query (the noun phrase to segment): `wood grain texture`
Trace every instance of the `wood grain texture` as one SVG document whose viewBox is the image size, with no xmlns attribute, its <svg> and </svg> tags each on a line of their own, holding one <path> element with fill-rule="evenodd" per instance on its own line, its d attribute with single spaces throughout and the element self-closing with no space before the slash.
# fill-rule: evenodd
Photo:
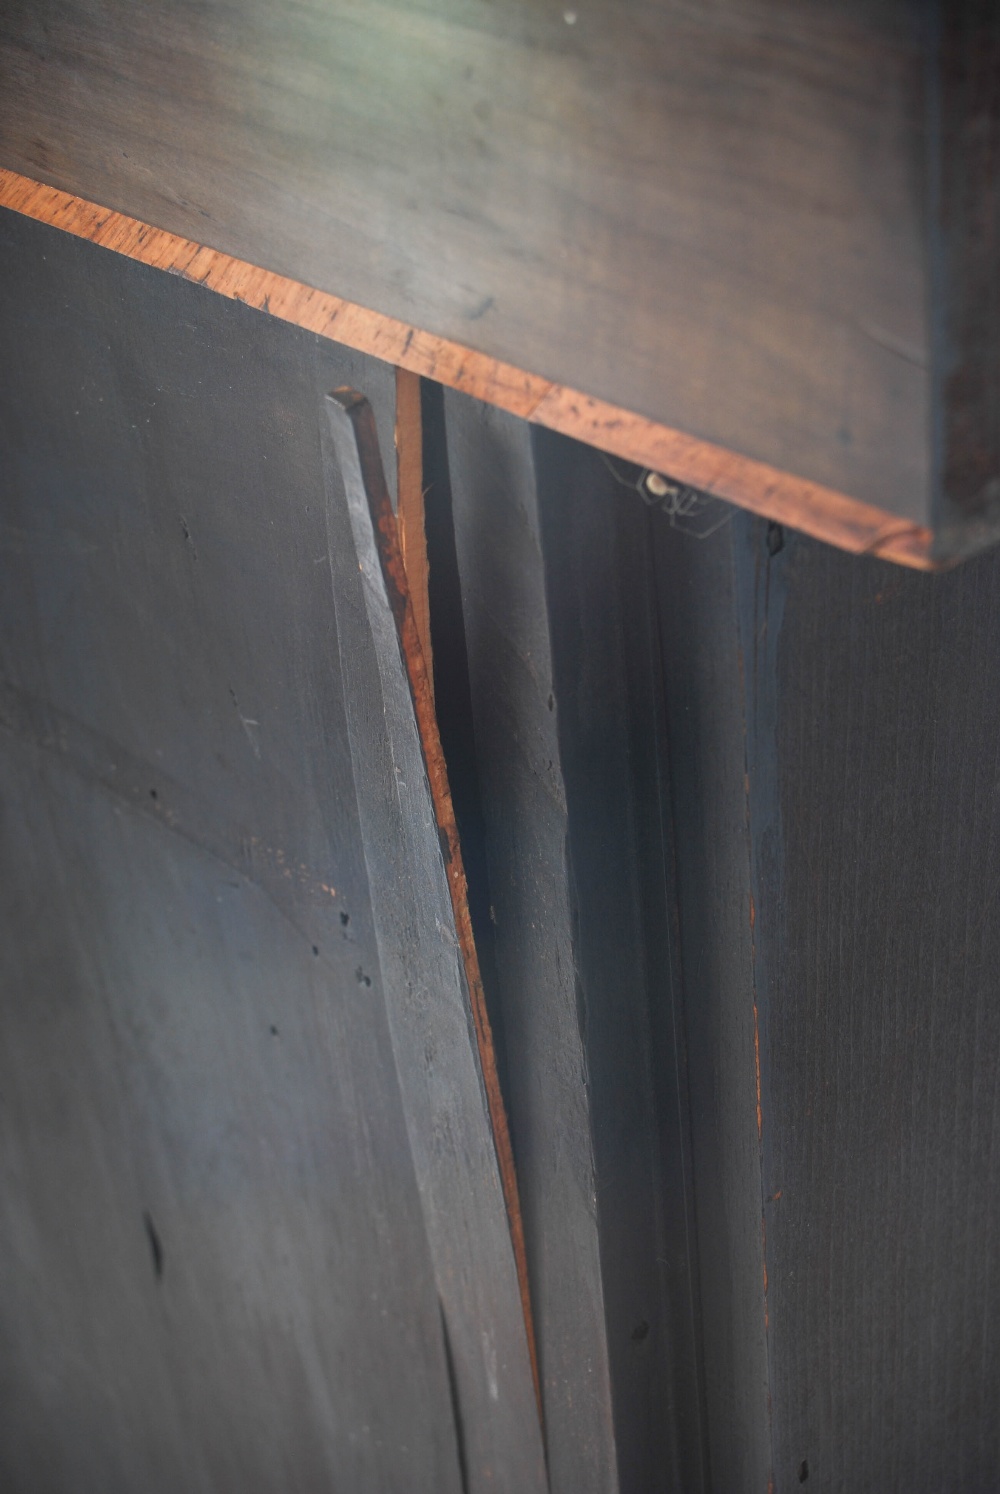
<svg viewBox="0 0 1000 1494">
<path fill-rule="evenodd" d="M 667 515 L 643 500 L 636 470 L 607 465 L 598 453 L 451 395 L 450 468 L 499 985 L 550 1430 L 552 1482 L 585 1480 L 609 1397 L 618 1487 L 741 1490 L 990 1488 L 1000 1452 L 1000 1298 L 996 1278 L 1000 1025 L 995 1018 L 998 730 L 994 701 L 1000 568 L 995 555 L 925 578 L 849 558 L 745 514 Z M 571 1300 L 603 1302 L 607 1382 L 573 1383 L 587 1334 L 600 1344 L 601 1320 L 560 1296 L 567 1283 Z M 649 1351 L 670 1350 L 640 1365 L 620 1325 L 644 1320 Z M 690 1146 L 693 1213 L 684 1239 L 685 1147 Z M 588 1175 L 594 1178 L 595 1214 L 574 1207 Z M 650 1163 L 650 1109 L 662 1129 Z"/>
<path fill-rule="evenodd" d="M 399 542 L 422 655 L 426 665 L 425 675 L 432 702 L 434 685 L 432 644 L 430 625 L 429 580 L 423 477 L 423 446 L 420 378 L 408 370 L 396 368 L 396 409 L 395 432 L 397 479 L 397 513 Z"/>
<path fill-rule="evenodd" d="M 930 253 L 934 337 L 934 402 L 938 548 L 942 552 L 969 553 L 995 532 L 1000 503 L 1000 144 L 1000 10 L 986 0 L 953 0 L 940 8 L 932 56 L 933 111 L 930 161 L 932 184 L 930 226 Z"/>
<path fill-rule="evenodd" d="M 705 1487 L 732 1490 L 991 1488 L 1000 1450 L 1000 1297 L 996 1277 L 1000 1025 L 995 1016 L 998 733 L 994 695 L 1000 566 L 993 555 L 941 576 L 909 576 L 871 558 L 862 563 L 743 514 L 713 516 L 701 529 L 652 508 L 630 484 L 639 476 L 545 432 L 534 432 L 535 468 L 512 461 L 519 448 L 505 418 L 483 410 L 465 416 L 452 477 L 467 584 L 466 623 L 484 802 L 500 969 L 527 1013 L 506 1026 L 513 1095 L 544 1060 L 520 1030 L 556 993 L 561 907 L 549 884 L 566 856 L 575 911 L 570 942 L 583 1032 L 612 1397 L 628 1379 L 614 1359 L 614 1304 L 644 1290 L 640 1196 L 641 1062 L 633 1066 L 634 1093 L 614 1097 L 614 1055 L 626 1054 L 641 946 L 646 945 L 653 1021 L 679 999 L 689 1107 L 698 1315 L 685 1377 L 657 1381 L 658 1433 L 700 1375 L 704 1387 Z M 679 1189 L 655 1254 L 668 1268 L 663 1311 L 677 1311 Z M 529 605 L 534 481 L 545 565 L 544 610 Z M 543 790 L 557 763 L 566 809 L 546 850 Z M 616 1449 L 641 1450 L 640 1396 L 633 1379 Z M 663 1458 L 654 1467 L 670 1488 L 697 1488 L 697 1468 Z M 663 803 L 669 801 L 660 892 L 650 871 Z M 660 1183 L 682 1150 L 684 1128 L 661 1152 Z M 558 732 L 546 734 L 540 692 L 550 687 Z M 459 473 L 478 477 L 479 502 L 460 498 Z M 615 992 L 611 1027 L 602 1030 L 601 987 Z M 532 1133 L 528 1167 L 542 1171 L 545 1154 Z M 539 1298 L 543 1349 L 554 1299 Z M 654 1024 L 636 1049 L 661 1053 Z M 630 1268 L 616 1283 L 615 1249 Z M 667 1342 L 684 1341 L 675 1316 Z"/>
<path fill-rule="evenodd" d="M 361 961 L 379 981 L 363 891 L 340 858 L 330 865 L 359 936 L 349 948 L 337 928 L 338 903 L 320 893 L 275 902 L 240 843 L 243 823 L 221 844 L 205 845 L 210 809 L 163 770 L 30 696 L 6 690 L 3 707 L 4 901 L 0 1246 L 4 1281 L 0 1474 L 10 1494 L 79 1487 L 129 1490 L 322 1488 L 344 1478 L 360 1490 L 383 1490 L 404 1475 L 459 1494 L 461 1485 L 435 1281 L 382 1012 L 358 1010 L 355 966 Z"/>
<path fill-rule="evenodd" d="M 618 501 L 613 478 L 598 453 L 455 393 L 445 397 L 448 462 L 493 934 L 495 994 L 505 1035 L 512 1125 L 521 1183 L 543 1379 L 550 1478 L 554 1492 L 692 1490 L 706 1486 L 684 1064 L 676 949 L 668 789 L 663 781 L 656 626 L 642 578 L 649 562 L 644 505 Z"/>
<path fill-rule="evenodd" d="M 525 1216 L 526 1238 L 538 1332 L 549 1472 L 553 1492 L 618 1490 L 619 1483 L 596 1203 L 597 1184 L 589 1118 L 586 1051 L 579 1013 L 573 942 L 565 792 L 559 759 L 530 426 L 487 406 L 455 395 L 445 399 L 447 450 L 469 675 L 471 723 L 482 803 L 495 971 L 494 1001 L 501 1014 L 506 1046 L 509 1102 Z"/>
<path fill-rule="evenodd" d="M 541 1427 L 533 1385 L 530 1324 L 511 1235 L 519 1220 L 511 1173 L 502 1176 L 497 1162 L 505 1136 L 502 1111 L 489 1114 L 497 1089 L 489 1067 L 490 1047 L 466 972 L 471 931 L 454 920 L 463 903 L 452 886 L 463 877 L 461 858 L 437 819 L 435 795 L 447 794 L 447 780 L 433 754 L 433 716 L 426 688 L 412 689 L 409 668 L 419 677 L 424 670 L 377 449 L 378 434 L 370 418 L 350 427 L 336 396 L 325 401 L 325 465 L 331 498 L 328 515 L 346 710 L 378 944 L 399 1079 L 435 1268 L 454 1384 L 464 1483 L 469 1491 L 545 1489 Z M 366 478 L 372 483 L 392 562 L 390 591 L 374 536 Z"/>
<path fill-rule="evenodd" d="M 568 864 L 578 1010 L 584 1041 L 620 1485 L 624 1491 L 696 1491 L 709 1485 L 703 1349 L 682 966 L 679 955 L 674 842 L 657 608 L 651 586 L 652 554 L 644 504 L 628 501 L 599 453 L 547 431 L 533 432 L 560 762 L 566 790 Z"/>
<path fill-rule="evenodd" d="M 476 1042 L 476 1049 L 511 1237 L 523 1315 L 523 1325 L 540 1416 L 542 1411 L 521 1210 L 505 1107 L 499 1083 L 494 1047 L 472 924 L 462 852 L 433 700 L 428 663 L 424 653 L 399 538 L 399 530 L 382 470 L 375 419 L 369 401 L 357 391 L 345 386 L 328 395 L 327 409 L 346 491 L 357 553 L 366 584 L 366 598 L 370 613 L 378 613 L 382 623 L 391 615 L 397 632 L 398 660 L 408 684 L 426 779 L 443 856 L 454 926 Z"/>
<path fill-rule="evenodd" d="M 732 570 L 734 528 L 745 516 L 734 514 L 705 537 L 685 532 L 661 513 L 644 507 L 645 548 L 652 557 L 652 608 L 659 624 L 665 740 L 660 750 L 667 757 L 675 865 L 680 984 L 683 994 L 704 1376 L 708 1487 L 749 1492 L 768 1488 L 771 1469 L 768 1398 L 764 1239 L 761 1224 L 759 1025 L 754 981 L 751 846 L 747 814 L 747 770 L 742 639 L 738 635 L 739 600 Z M 606 478 L 603 502 L 637 504 L 637 498 Z"/>
<path fill-rule="evenodd" d="M 336 1 L 215 0 L 200 5 L 151 0 L 139 10 L 127 0 L 7 0 L 0 52 L 2 164 L 459 343 L 919 523 L 925 523 L 930 487 L 924 212 L 925 8 L 911 0 L 719 0 L 708 8 L 678 0 L 621 8 L 597 1 L 574 10 L 519 0 Z"/>
<path fill-rule="evenodd" d="M 197 281 L 221 294 L 432 379 L 698 488 L 778 522 L 790 524 L 848 551 L 877 554 L 915 568 L 933 567 L 933 537 L 926 525 L 903 519 L 877 507 L 654 421 L 635 412 L 557 384 L 459 344 L 137 220 L 0 168 L 0 204 L 163 270 Z"/>
<path fill-rule="evenodd" d="M 517 1282 L 433 815 L 398 816 L 408 725 L 382 708 L 390 683 L 371 632 L 346 505 L 322 412 L 325 392 L 346 381 L 365 385 L 383 416 L 379 440 L 392 479 L 393 369 L 13 213 L 2 213 L 0 461 L 0 774 L 3 796 L 3 1004 L 0 1018 L 3 1301 L 1 1482 L 4 1488 L 303 1490 L 326 1487 L 542 1490 L 544 1471 Z M 396 648 L 395 689 L 408 699 Z M 435 1039 L 415 1047 L 410 1022 Z"/>
<path fill-rule="evenodd" d="M 768 561 L 765 535 L 755 534 L 740 562 L 762 646 L 756 682 L 747 655 L 751 735 L 772 763 L 756 878 L 758 987 L 765 1005 L 763 1142 L 775 1475 L 779 1491 L 796 1489 L 799 1469 L 808 1464 L 808 1488 L 989 1489 L 1000 1460 L 1000 1212 L 998 1208 L 1000 1024 L 997 1007 L 998 719 L 994 681 L 1000 659 L 997 614 L 1000 574 L 995 555 L 917 584 L 875 563 L 854 569 L 794 537 Z"/>
<path fill-rule="evenodd" d="M 703 541 L 653 516 L 674 797 L 713 1486 L 794 1490 L 991 1488 L 1000 1451 L 1000 1293 L 998 1289 L 997 1128 L 1000 1028 L 995 1013 L 997 816 L 996 607 L 1000 576 L 995 555 L 939 577 L 908 577 L 872 560 L 863 565 L 741 515 Z"/>
</svg>

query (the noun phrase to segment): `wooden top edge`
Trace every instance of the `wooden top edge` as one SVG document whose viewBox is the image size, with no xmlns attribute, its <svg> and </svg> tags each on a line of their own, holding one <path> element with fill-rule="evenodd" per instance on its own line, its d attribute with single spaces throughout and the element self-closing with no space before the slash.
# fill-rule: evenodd
<svg viewBox="0 0 1000 1494">
<path fill-rule="evenodd" d="M 179 275 L 247 305 L 468 394 L 777 522 L 853 553 L 874 555 L 912 568 L 936 570 L 932 531 L 858 500 L 582 394 L 385 315 L 256 266 L 0 167 L 0 205 L 166 272 Z"/>
</svg>

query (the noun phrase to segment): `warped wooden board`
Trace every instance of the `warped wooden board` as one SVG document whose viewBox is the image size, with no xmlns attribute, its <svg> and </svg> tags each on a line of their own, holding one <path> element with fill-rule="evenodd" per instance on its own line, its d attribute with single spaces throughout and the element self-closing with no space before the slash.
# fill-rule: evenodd
<svg viewBox="0 0 1000 1494">
<path fill-rule="evenodd" d="M 588 1114 L 585 1047 L 579 1023 L 567 871 L 565 793 L 558 758 L 552 684 L 528 424 L 474 401 L 456 395 L 445 401 L 448 464 L 468 661 L 471 719 L 486 825 L 485 845 L 496 972 L 495 999 L 500 1011 L 508 1061 L 508 1092 L 523 1200 L 543 1392 L 549 1472 L 553 1494 L 617 1490 L 617 1457 L 596 1210 L 597 1188 Z M 428 472 L 433 503 L 447 502 L 441 468 Z"/>
<path fill-rule="evenodd" d="M 415 723 L 389 716 L 382 700 L 392 668 L 371 633 L 344 491 L 322 404 L 328 389 L 347 382 L 366 388 L 379 415 L 385 467 L 392 473 L 393 369 L 12 213 L 2 213 L 0 537 L 0 781 L 3 787 L 0 1188 L 2 1277 L 0 1482 L 7 1488 L 280 1490 L 543 1489 L 542 1454 L 517 1279 L 450 911 L 426 781 L 410 773 Z"/>
<path fill-rule="evenodd" d="M 432 574 L 439 593 L 448 561 L 437 535 L 438 509 L 450 489 L 474 754 L 489 891 L 482 942 L 492 936 L 494 995 L 504 1036 L 512 1126 L 522 1195 L 543 1386 L 550 1481 L 554 1492 L 622 1490 L 624 1494 L 707 1488 L 700 1346 L 680 990 L 670 974 L 675 952 L 669 799 L 658 714 L 657 629 L 643 577 L 649 558 L 642 501 L 605 502 L 608 471 L 596 453 L 459 394 L 443 399 L 447 452 L 428 468 Z M 439 656 L 439 708 L 463 687 Z M 459 770 L 468 748 L 453 729 L 445 736 Z"/>
<path fill-rule="evenodd" d="M 383 472 L 374 415 L 368 398 L 347 386 L 328 393 L 326 407 L 343 483 L 369 627 L 376 645 L 384 710 L 393 751 L 389 796 L 384 775 L 372 801 L 381 811 L 371 819 L 372 841 L 378 848 L 376 877 L 385 879 L 385 904 L 393 913 L 380 927 L 389 959 L 399 964 L 399 982 L 412 992 L 452 990 L 455 1050 L 463 1050 L 462 1029 L 472 1026 L 492 1145 L 470 1161 L 458 1159 L 439 1141 L 455 1110 L 454 1092 L 471 1071 L 449 1064 L 445 1089 L 429 1109 L 425 1124 L 416 1128 L 415 1151 L 435 1136 L 425 1172 L 441 1172 L 438 1191 L 444 1200 L 471 1164 L 472 1178 L 490 1176 L 497 1161 L 514 1257 L 536 1397 L 538 1381 L 521 1213 L 508 1129 L 471 919 L 463 859 L 420 630 L 420 616 L 411 596 L 397 521 Z M 409 1023 L 400 1043 L 401 1065 L 415 1053 L 439 1047 L 445 1018 L 440 1000 L 427 1010 L 418 998 L 407 1015 Z M 440 951 L 433 942 L 430 962 L 414 938 L 414 927 L 432 926 L 459 954 L 446 957 L 446 976 L 439 974 Z M 498 1222 L 491 1240 L 468 1243 L 495 1270 L 503 1271 L 507 1242 Z M 455 1221 L 443 1207 L 437 1211 L 441 1258 L 454 1256 Z M 356 778 L 368 780 L 370 753 L 366 751 L 355 767 Z M 425 840 L 407 844 L 412 822 L 420 824 Z M 351 674 L 354 649 L 347 647 L 344 669 Z M 425 1103 L 423 1095 L 414 1095 L 414 1110 Z M 359 721 L 368 702 L 357 703 Z M 438 840 L 427 833 L 432 823 Z M 465 1101 L 474 1110 L 475 1097 Z"/>
<path fill-rule="evenodd" d="M 992 537 L 998 449 L 996 254 L 998 238 L 996 63 L 1000 19 L 984 0 L 923 7 L 914 0 L 720 0 L 708 7 L 676 0 L 621 9 L 608 3 L 540 8 L 527 0 L 269 4 L 216 0 L 203 5 L 13 2 L 5 8 L 0 35 L 0 164 L 393 319 L 442 341 L 442 362 L 464 347 L 555 387 L 548 422 L 589 421 L 608 443 L 652 420 L 672 462 L 627 453 L 687 482 L 756 506 L 799 491 L 808 524 L 810 490 L 873 507 L 921 532 L 938 526 L 940 556 L 956 555 Z"/>
</svg>

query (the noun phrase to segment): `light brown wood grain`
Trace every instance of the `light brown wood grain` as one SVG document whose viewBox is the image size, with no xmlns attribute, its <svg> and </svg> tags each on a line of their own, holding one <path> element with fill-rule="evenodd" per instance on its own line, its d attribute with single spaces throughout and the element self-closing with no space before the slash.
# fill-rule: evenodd
<svg viewBox="0 0 1000 1494">
<path fill-rule="evenodd" d="M 560 385 L 383 314 L 245 262 L 0 167 L 0 204 L 144 263 L 201 284 L 208 289 L 507 410 L 624 459 L 655 470 L 778 523 L 786 524 L 852 553 L 873 554 L 917 569 L 935 569 L 930 530 L 879 508 Z"/>
<path fill-rule="evenodd" d="M 434 690 L 429 595 L 429 573 L 424 509 L 423 456 L 420 377 L 407 369 L 397 367 L 395 438 L 397 461 L 397 521 L 399 541 L 416 627 L 425 661 L 427 689 L 433 702 Z"/>
</svg>

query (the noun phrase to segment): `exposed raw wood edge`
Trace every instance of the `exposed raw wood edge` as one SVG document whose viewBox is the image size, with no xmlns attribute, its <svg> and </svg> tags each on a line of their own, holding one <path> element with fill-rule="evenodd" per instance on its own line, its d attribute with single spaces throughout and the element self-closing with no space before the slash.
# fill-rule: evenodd
<svg viewBox="0 0 1000 1494">
<path fill-rule="evenodd" d="M 928 570 L 940 568 L 932 555 L 933 531 L 832 490 L 565 388 L 553 387 L 529 416 L 532 420 L 644 467 L 650 468 L 775 522 L 803 532 L 852 553 L 869 554 L 913 568 Z"/>
<path fill-rule="evenodd" d="M 373 411 L 364 395 L 352 389 L 340 389 L 328 395 L 328 403 L 344 412 L 352 427 L 386 592 L 395 621 L 415 714 L 447 876 L 459 948 L 468 987 L 476 1043 L 512 1241 L 537 1408 L 544 1428 L 543 1408 L 522 1215 L 507 1114 L 499 1082 L 494 1043 L 486 1002 L 469 906 L 467 881 L 440 732 L 430 689 L 429 667 L 423 653 L 399 539 L 398 525 L 385 484 Z"/>
<path fill-rule="evenodd" d="M 429 569 L 426 536 L 423 479 L 421 388 L 419 376 L 407 369 L 396 367 L 396 409 L 395 440 L 397 463 L 397 519 L 400 547 L 417 629 L 426 666 L 427 681 L 432 700 L 434 695 L 429 602 Z"/>
<path fill-rule="evenodd" d="M 420 329 L 12 172 L 0 167 L 0 204 L 151 266 L 172 273 L 418 375 L 425 376 L 630 461 L 655 470 L 774 521 L 802 531 L 849 552 L 874 555 L 914 568 L 935 569 L 932 531 L 873 506 L 564 387 Z"/>
</svg>

